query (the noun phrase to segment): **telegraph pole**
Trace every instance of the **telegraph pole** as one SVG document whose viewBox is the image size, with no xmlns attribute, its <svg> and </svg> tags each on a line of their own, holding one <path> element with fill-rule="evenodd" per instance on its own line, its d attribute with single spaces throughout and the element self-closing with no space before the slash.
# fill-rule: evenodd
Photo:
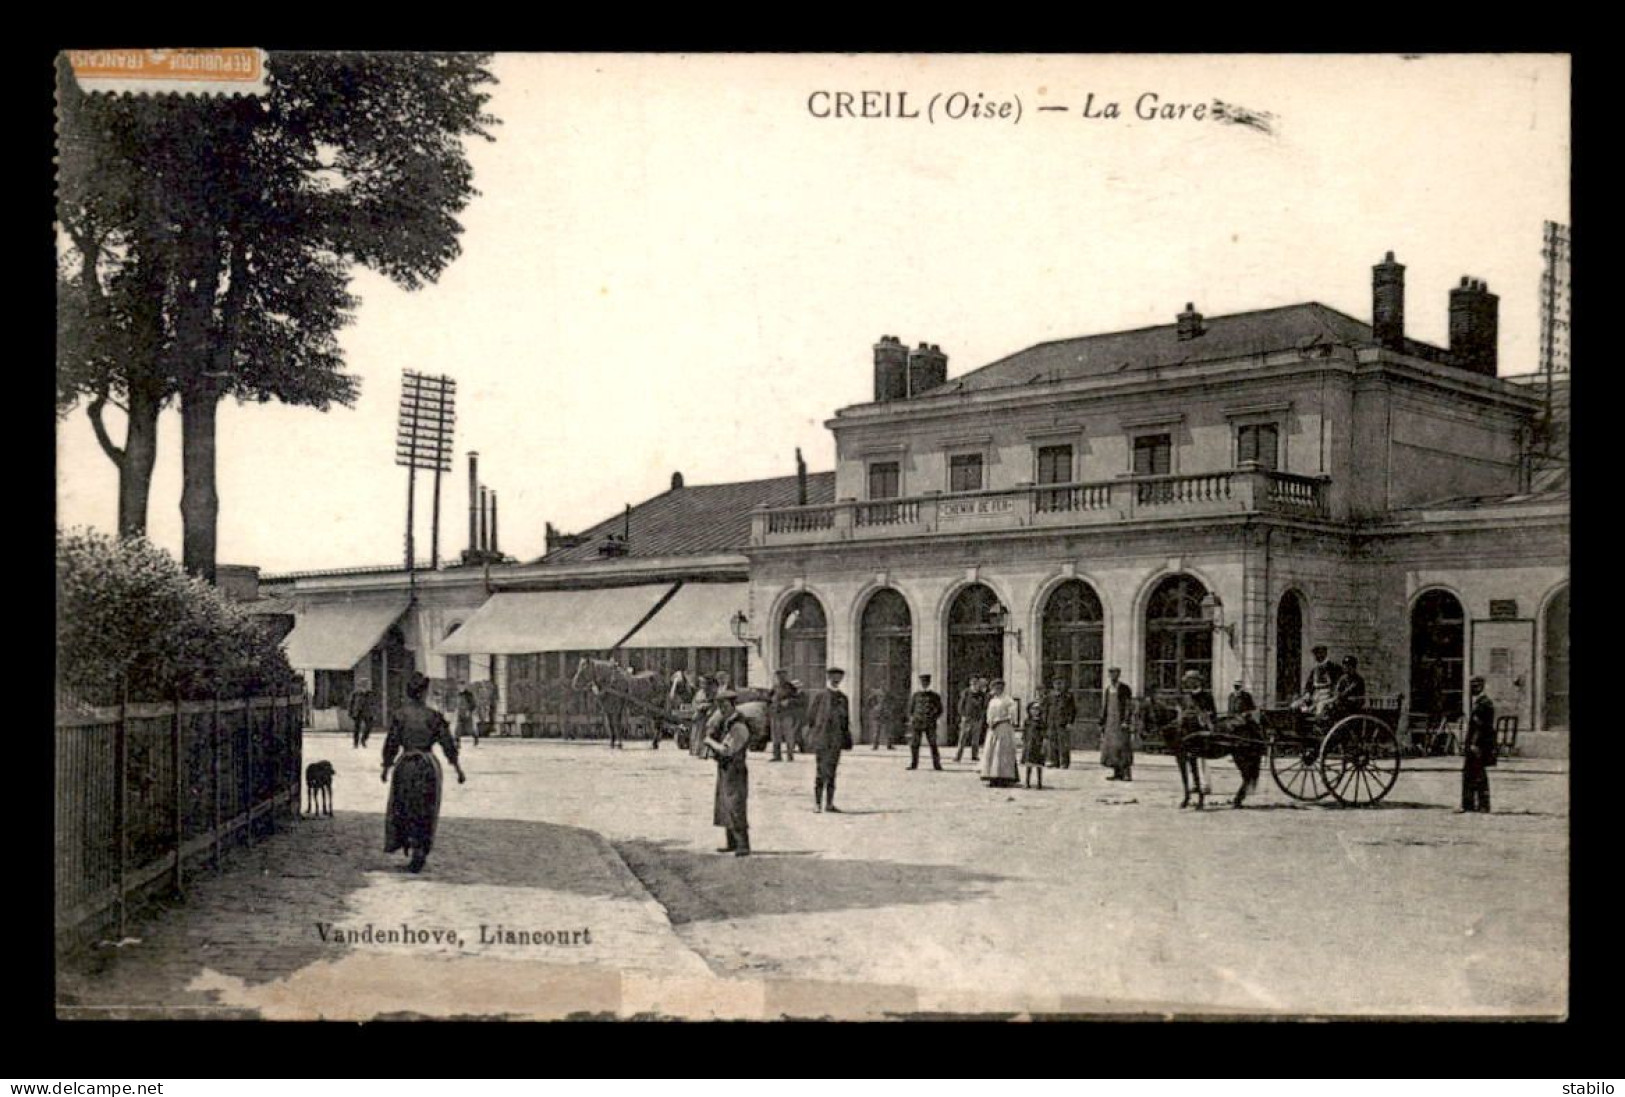
<svg viewBox="0 0 1625 1097">
<path fill-rule="evenodd" d="M 415 595 L 415 472 L 420 469 L 434 472 L 433 520 L 431 567 L 438 567 L 438 545 L 441 474 L 450 471 L 452 438 L 455 420 L 455 380 L 447 376 L 427 375 L 408 370 L 404 371 L 397 432 L 396 464 L 408 468 L 407 524 L 405 541 L 406 567 L 410 587 Z"/>
</svg>

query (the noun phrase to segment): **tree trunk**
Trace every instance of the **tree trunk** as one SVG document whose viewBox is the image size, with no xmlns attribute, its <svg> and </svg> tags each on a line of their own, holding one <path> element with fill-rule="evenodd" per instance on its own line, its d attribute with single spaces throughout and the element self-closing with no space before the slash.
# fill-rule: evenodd
<svg viewBox="0 0 1625 1097">
<path fill-rule="evenodd" d="M 136 389 L 129 394 L 126 437 L 119 471 L 118 528 L 120 537 L 126 539 L 146 536 L 151 480 L 156 457 L 159 414 L 162 402 L 160 398 Z"/>
<path fill-rule="evenodd" d="M 216 579 L 218 497 L 216 485 L 216 416 L 220 395 L 210 385 L 197 385 L 183 393 L 181 397 L 183 485 L 181 508 L 183 523 L 183 565 L 188 573 L 214 583 Z"/>
</svg>

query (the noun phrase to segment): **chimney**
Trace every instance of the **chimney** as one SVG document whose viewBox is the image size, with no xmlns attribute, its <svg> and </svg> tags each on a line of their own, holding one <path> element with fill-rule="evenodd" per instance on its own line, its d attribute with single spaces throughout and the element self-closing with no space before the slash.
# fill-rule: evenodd
<svg viewBox="0 0 1625 1097">
<path fill-rule="evenodd" d="M 1189 341 L 1201 336 L 1204 332 L 1202 315 L 1194 310 L 1194 303 L 1187 302 L 1186 310 L 1178 315 L 1178 327 L 1177 332 L 1179 341 Z"/>
<path fill-rule="evenodd" d="M 1396 262 L 1393 251 L 1387 251 L 1385 260 L 1372 268 L 1373 315 L 1372 326 L 1376 343 L 1384 349 L 1402 351 L 1404 344 L 1404 266 Z"/>
<path fill-rule="evenodd" d="M 883 335 L 874 347 L 874 398 L 877 403 L 906 398 L 908 394 L 909 352 L 897 336 Z"/>
<path fill-rule="evenodd" d="M 917 348 L 909 353 L 907 376 L 908 382 L 908 396 L 912 397 L 921 395 L 946 383 L 947 358 L 937 345 L 921 342 Z"/>
<path fill-rule="evenodd" d="M 630 521 L 632 510 L 631 506 L 628 502 L 625 506 L 623 525 L 623 541 L 630 544 Z"/>
<path fill-rule="evenodd" d="M 489 550 L 487 517 L 488 510 L 487 495 L 487 490 L 482 484 L 479 489 L 479 536 L 478 551 L 482 554 Z"/>
<path fill-rule="evenodd" d="M 493 490 L 490 494 L 490 549 L 493 555 L 500 556 L 500 551 L 498 545 L 498 535 L 497 496 Z"/>
<path fill-rule="evenodd" d="M 684 486 L 684 479 L 680 471 L 674 471 L 671 477 L 670 488 L 672 491 L 681 490 Z"/>
<path fill-rule="evenodd" d="M 798 446 L 795 451 L 797 472 L 797 505 L 805 507 L 808 503 L 808 491 L 807 468 Z"/>
<path fill-rule="evenodd" d="M 550 521 L 545 523 L 545 552 L 549 553 L 553 552 L 558 543 L 559 537 L 559 533 Z"/>
<path fill-rule="evenodd" d="M 466 556 L 472 558 L 479 549 L 477 529 L 479 505 L 477 471 L 478 455 L 477 451 L 468 451 L 469 471 L 469 547 Z"/>
<path fill-rule="evenodd" d="M 1459 286 L 1451 290 L 1449 302 L 1449 349 L 1452 362 L 1460 368 L 1491 377 L 1496 376 L 1498 364 L 1498 296 L 1489 292 L 1486 283 L 1463 276 Z"/>
</svg>

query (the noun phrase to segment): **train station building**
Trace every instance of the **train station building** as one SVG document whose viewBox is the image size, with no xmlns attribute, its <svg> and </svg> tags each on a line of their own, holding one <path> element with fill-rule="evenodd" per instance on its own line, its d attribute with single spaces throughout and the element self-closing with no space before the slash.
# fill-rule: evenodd
<svg viewBox="0 0 1625 1097">
<path fill-rule="evenodd" d="M 310 683 L 319 723 L 339 724 L 350 689 L 369 686 L 397 699 L 407 670 L 426 672 L 442 695 L 474 683 L 499 729 L 515 734 L 594 735 L 591 705 L 566 687 L 577 659 L 609 650 L 638 670 L 730 671 L 735 682 L 767 683 L 776 667 L 815 687 L 829 665 L 845 666 L 863 741 L 872 741 L 876 698 L 904 695 L 929 672 L 951 708 L 970 676 L 1002 677 L 1023 701 L 1059 678 L 1078 699 L 1077 745 L 1088 745 L 1106 668 L 1116 666 L 1137 695 L 1196 670 L 1221 698 L 1239 680 L 1265 705 L 1297 695 L 1316 643 L 1358 659 L 1372 695 L 1404 696 L 1410 724 L 1428 724 L 1460 714 L 1469 675 L 1484 674 L 1499 713 L 1517 717 L 1525 753 L 1567 753 L 1569 516 L 1566 377 L 1499 375 L 1497 296 L 1468 278 L 1435 305 L 1449 314 L 1449 346 L 1437 347 L 1406 336 L 1404 269 L 1391 254 L 1373 268 L 1370 323 L 1316 302 L 1210 318 L 1188 303 L 1167 325 L 1045 342 L 950 379 L 944 351 L 884 336 L 859 368 L 873 371 L 874 400 L 833 413 L 833 471 L 702 487 L 682 483 L 572 536 L 547 528 L 545 554 L 522 563 L 475 539 L 458 564 L 409 576 L 399 567 L 266 577 L 261 606 L 294 622 L 287 651 Z"/>
<path fill-rule="evenodd" d="M 1540 384 L 1498 376 L 1498 297 L 1467 277 L 1434 307 L 1449 310 L 1449 347 L 1430 346 L 1405 335 L 1404 269 L 1391 253 L 1373 268 L 1370 323 L 1315 302 L 1211 318 L 1189 303 L 1163 326 L 1042 343 L 950 379 L 941 349 L 882 336 L 872 354 L 874 400 L 833 414 L 834 500 L 818 505 L 758 508 L 748 545 L 753 674 L 786 665 L 799 680 L 820 682 L 826 665 L 845 666 L 853 695 L 907 690 L 919 673 L 932 673 L 950 706 L 971 676 L 1003 677 L 1022 700 L 1059 678 L 1079 699 L 1078 745 L 1089 742 L 1105 668 L 1116 666 L 1138 696 L 1148 684 L 1171 689 L 1193 669 L 1222 696 L 1239 680 L 1264 704 L 1297 695 L 1316 643 L 1358 658 L 1371 694 L 1404 695 L 1413 723 L 1459 715 L 1468 676 L 1482 673 L 1501 714 L 1518 715 L 1527 751 L 1566 752 L 1569 512 L 1565 456 L 1551 449 L 1553 400 Z"/>
</svg>

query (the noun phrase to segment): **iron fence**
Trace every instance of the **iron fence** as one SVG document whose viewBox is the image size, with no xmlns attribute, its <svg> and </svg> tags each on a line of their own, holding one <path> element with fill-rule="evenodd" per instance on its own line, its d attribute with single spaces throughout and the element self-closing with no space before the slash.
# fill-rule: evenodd
<svg viewBox="0 0 1625 1097">
<path fill-rule="evenodd" d="M 183 895 L 187 873 L 204 863 L 217 867 L 223 847 L 252 843 L 274 828 L 277 816 L 297 815 L 300 805 L 303 696 L 287 696 L 60 707 L 56 719 L 55 802 L 55 920 L 59 950 L 108 934 L 124 935 L 129 911 L 142 898 L 164 890 Z"/>
</svg>

